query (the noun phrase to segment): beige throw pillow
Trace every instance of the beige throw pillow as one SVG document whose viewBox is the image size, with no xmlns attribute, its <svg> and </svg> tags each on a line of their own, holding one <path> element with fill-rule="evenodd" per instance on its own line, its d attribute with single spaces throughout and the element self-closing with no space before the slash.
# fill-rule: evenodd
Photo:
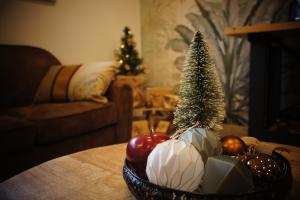
<svg viewBox="0 0 300 200">
<path fill-rule="evenodd" d="M 114 78 L 114 73 L 113 62 L 107 61 L 109 62 L 98 62 L 87 64 L 83 64 L 76 72 L 73 76 L 70 82 L 68 90 L 68 97 L 70 101 L 85 100 L 91 100 L 102 103 L 106 103 L 108 101 L 106 97 L 103 96 L 108 88 L 111 82 Z"/>
</svg>

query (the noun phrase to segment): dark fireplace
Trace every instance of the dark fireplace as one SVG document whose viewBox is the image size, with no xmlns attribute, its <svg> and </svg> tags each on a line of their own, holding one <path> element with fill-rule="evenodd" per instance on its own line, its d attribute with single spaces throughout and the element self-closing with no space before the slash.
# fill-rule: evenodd
<svg viewBox="0 0 300 200">
<path fill-rule="evenodd" d="M 290 28 L 292 29 L 261 32 L 249 33 L 248 37 L 251 44 L 250 77 L 250 99 L 249 122 L 249 135 L 264 140 L 295 145 L 300 147 L 300 28 Z"/>
</svg>

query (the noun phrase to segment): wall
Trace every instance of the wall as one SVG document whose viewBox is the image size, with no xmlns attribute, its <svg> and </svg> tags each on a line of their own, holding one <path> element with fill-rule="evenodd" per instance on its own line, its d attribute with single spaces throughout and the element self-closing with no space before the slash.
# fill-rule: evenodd
<svg viewBox="0 0 300 200">
<path fill-rule="evenodd" d="M 113 50 L 119 47 L 120 38 L 122 35 L 124 26 L 128 25 L 132 30 L 139 51 L 141 45 L 140 22 L 140 0 L 57 0 L 54 4 L 41 0 L 0 0 L 0 44 L 20 44 L 38 46 L 46 49 L 55 55 L 64 64 L 81 63 L 102 60 L 113 60 Z"/>
<path fill-rule="evenodd" d="M 185 53 L 196 30 L 200 30 L 204 35 L 210 49 L 211 56 L 215 59 L 220 78 L 224 88 L 226 107 L 226 117 L 225 121 L 228 123 L 247 124 L 248 119 L 249 85 L 249 62 L 250 46 L 246 38 L 239 38 L 224 36 L 223 31 L 225 27 L 234 27 L 260 23 L 268 23 L 275 21 L 287 20 L 288 13 L 291 0 L 250 0 L 168 0 L 161 1 L 155 0 L 141 0 L 142 44 L 142 51 L 144 59 L 144 63 L 149 66 L 150 73 L 147 75 L 148 85 L 156 87 L 173 87 L 178 88 Z"/>
</svg>

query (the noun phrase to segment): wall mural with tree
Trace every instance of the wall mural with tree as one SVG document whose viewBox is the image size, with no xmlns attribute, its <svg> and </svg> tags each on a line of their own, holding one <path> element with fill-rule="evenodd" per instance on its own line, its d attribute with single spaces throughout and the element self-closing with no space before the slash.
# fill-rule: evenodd
<svg viewBox="0 0 300 200">
<path fill-rule="evenodd" d="M 283 21 L 287 21 L 290 5 L 292 0 L 227 0 L 166 0 L 162 1 L 156 0 L 141 0 L 142 12 L 142 51 L 144 59 L 144 63 L 148 65 L 150 70 L 147 78 L 149 86 L 172 87 L 178 88 L 185 52 L 190 43 L 195 31 L 200 30 L 203 34 L 215 59 L 217 65 L 217 69 L 222 83 L 225 95 L 226 111 L 225 122 L 246 125 L 248 121 L 249 85 L 249 63 L 250 47 L 247 38 L 241 38 L 224 36 L 223 32 L 224 28 L 241 26 L 260 23 L 265 23 Z"/>
</svg>

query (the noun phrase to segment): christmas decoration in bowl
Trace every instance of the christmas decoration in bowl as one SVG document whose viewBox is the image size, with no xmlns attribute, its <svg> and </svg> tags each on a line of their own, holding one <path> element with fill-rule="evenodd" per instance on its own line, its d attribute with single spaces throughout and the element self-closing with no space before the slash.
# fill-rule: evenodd
<svg viewBox="0 0 300 200">
<path fill-rule="evenodd" d="M 259 187 L 255 188 L 255 190 L 241 194 L 208 194 L 193 192 L 188 192 L 169 188 L 157 185 L 150 182 L 146 179 L 143 179 L 138 176 L 130 165 L 126 159 L 125 161 L 123 171 L 123 177 L 129 189 L 134 196 L 138 199 L 144 199 L 142 200 L 151 199 L 165 199 L 163 200 L 184 199 L 188 200 L 195 199 L 215 199 L 213 200 L 233 199 L 237 200 L 239 199 L 248 200 L 271 199 L 284 199 L 288 192 L 291 186 L 292 182 L 291 170 L 289 162 L 281 155 L 277 152 L 273 152 L 273 157 L 277 158 L 282 166 L 282 176 L 280 177 L 274 182 L 266 187 Z"/>
<path fill-rule="evenodd" d="M 291 169 L 288 161 L 282 156 L 274 151 L 272 155 L 263 154 L 256 151 L 254 146 L 247 146 L 243 140 L 235 136 L 226 136 L 220 139 L 217 132 L 221 127 L 224 116 L 224 96 L 215 64 L 209 54 L 208 46 L 204 41 L 201 32 L 196 32 L 189 48 L 183 68 L 183 74 L 179 94 L 180 100 L 176 108 L 173 123 L 178 127 L 177 131 L 170 139 L 157 144 L 154 148 L 147 152 L 146 173 L 144 177 L 139 176 L 138 167 L 133 165 L 126 159 L 123 170 L 123 177 L 129 189 L 137 199 L 245 199 L 282 199 L 287 193 L 291 185 Z"/>
</svg>

